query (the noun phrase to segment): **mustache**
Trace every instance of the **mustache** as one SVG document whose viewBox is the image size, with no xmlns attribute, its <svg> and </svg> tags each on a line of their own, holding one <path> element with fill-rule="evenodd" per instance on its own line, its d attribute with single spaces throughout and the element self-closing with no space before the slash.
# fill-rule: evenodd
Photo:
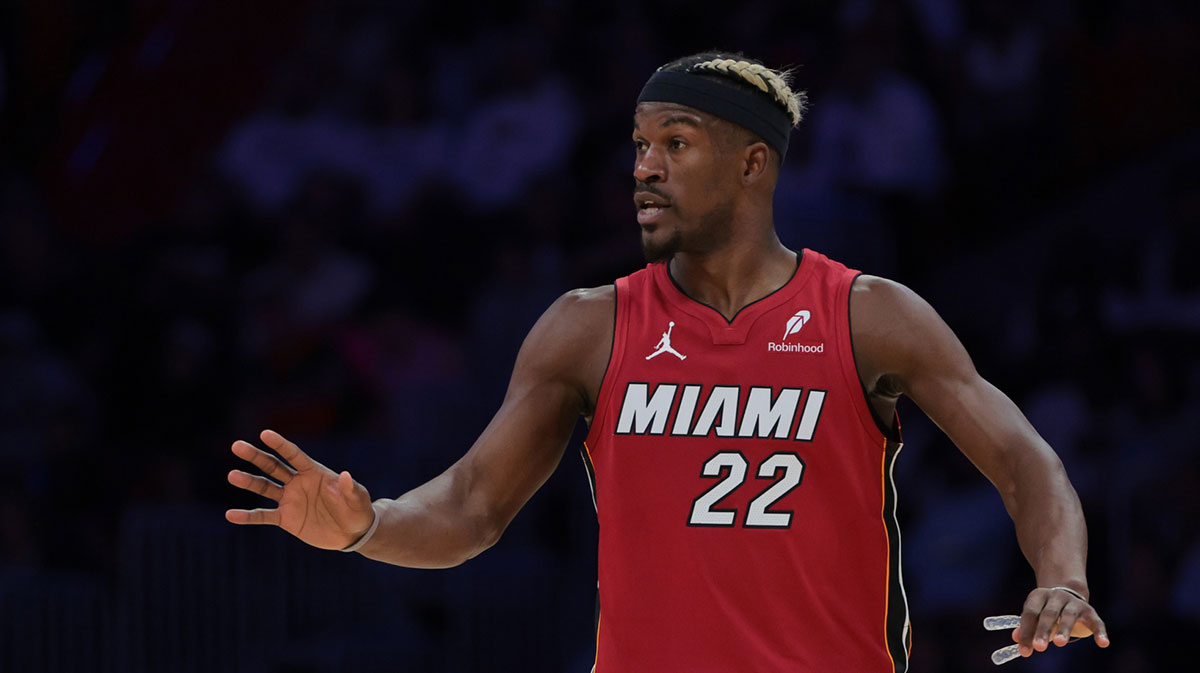
<svg viewBox="0 0 1200 673">
<path fill-rule="evenodd" d="M 640 192 L 644 192 L 649 193 L 667 200 L 670 201 L 670 196 L 661 190 L 655 187 L 651 184 L 638 181 L 635 179 L 634 195 Z"/>
</svg>

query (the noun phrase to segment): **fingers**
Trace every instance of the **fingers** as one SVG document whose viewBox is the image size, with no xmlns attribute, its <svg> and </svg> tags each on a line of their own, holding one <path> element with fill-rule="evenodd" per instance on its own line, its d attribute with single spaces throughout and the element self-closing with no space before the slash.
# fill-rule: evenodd
<svg viewBox="0 0 1200 673">
<path fill-rule="evenodd" d="M 1048 598 L 1049 592 L 1037 588 L 1029 594 L 1023 607 L 1020 625 L 1014 634 L 1014 639 L 1018 643 L 1020 655 L 1028 658 L 1033 652 L 1033 646 L 1034 634 L 1038 624 L 1039 618 Z"/>
<path fill-rule="evenodd" d="M 1062 595 L 1066 592 L 1055 592 L 1049 592 L 1049 594 L 1037 620 L 1037 624 L 1032 641 L 1032 648 L 1040 652 L 1044 651 L 1049 647 L 1052 631 L 1059 621 L 1063 609 L 1069 600 L 1069 596 Z"/>
<path fill-rule="evenodd" d="M 1095 610 L 1091 605 L 1087 605 L 1078 618 L 1078 623 L 1082 624 L 1088 628 L 1094 636 L 1095 643 L 1100 647 L 1104 648 L 1109 646 L 1110 642 L 1105 625 L 1103 621 Z"/>
<path fill-rule="evenodd" d="M 280 525 L 280 515 L 278 509 L 266 509 L 261 508 L 253 510 L 231 509 L 226 511 L 225 517 L 229 522 L 240 525 Z"/>
<path fill-rule="evenodd" d="M 1069 600 L 1062 608 L 1057 625 L 1053 628 L 1053 643 L 1057 646 L 1062 647 L 1070 642 L 1071 635 L 1082 610 L 1088 606 L 1077 599 L 1075 600 Z"/>
<path fill-rule="evenodd" d="M 232 444 L 232 452 L 239 457 L 251 463 L 265 474 L 284 484 L 288 483 L 296 472 L 284 464 L 276 457 L 261 450 L 246 442 L 239 440 Z"/>
<path fill-rule="evenodd" d="M 310 470 L 315 464 L 310 458 L 293 443 L 287 440 L 283 436 L 272 430 L 267 429 L 260 433 L 261 440 L 286 460 L 298 471 Z"/>
<path fill-rule="evenodd" d="M 283 494 L 283 488 L 278 484 L 266 478 L 249 474 L 240 470 L 231 470 L 227 478 L 230 484 L 248 491 L 253 492 L 276 501 L 279 501 Z"/>
</svg>

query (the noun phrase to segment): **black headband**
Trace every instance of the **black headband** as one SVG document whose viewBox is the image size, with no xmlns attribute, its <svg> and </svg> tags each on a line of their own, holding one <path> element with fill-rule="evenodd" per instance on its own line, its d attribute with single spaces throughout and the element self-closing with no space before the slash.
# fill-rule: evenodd
<svg viewBox="0 0 1200 673">
<path fill-rule="evenodd" d="M 786 154 L 792 124 L 789 114 L 764 97 L 701 75 L 679 71 L 659 70 L 651 76 L 638 97 L 637 102 L 665 102 L 676 103 L 697 109 L 743 127 L 761 137 L 782 156 Z"/>
</svg>

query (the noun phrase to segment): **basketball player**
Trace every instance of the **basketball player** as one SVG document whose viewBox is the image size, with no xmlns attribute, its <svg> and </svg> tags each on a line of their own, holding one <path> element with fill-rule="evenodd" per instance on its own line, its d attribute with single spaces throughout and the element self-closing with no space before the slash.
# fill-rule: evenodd
<svg viewBox="0 0 1200 673">
<path fill-rule="evenodd" d="M 239 440 L 231 449 L 267 476 L 231 471 L 229 482 L 277 501 L 277 509 L 228 510 L 232 523 L 277 525 L 314 547 L 354 551 L 387 563 L 424 568 L 455 566 L 487 550 L 556 467 L 579 415 L 591 424 L 584 452 L 599 521 L 599 613 L 596 672 L 743 671 L 875 672 L 907 670 L 911 639 L 900 564 L 892 469 L 901 442 L 895 407 L 899 395 L 910 395 L 999 490 L 1036 579 L 1013 635 L 1023 657 L 1090 633 L 1101 648 L 1109 645 L 1104 624 L 1088 600 L 1085 523 L 1080 504 L 1057 456 L 1005 395 L 980 377 L 958 339 L 925 301 L 898 283 L 856 272 L 811 250 L 791 251 L 781 244 L 773 227 L 772 195 L 791 128 L 801 120 L 805 100 L 782 75 L 738 54 L 703 53 L 670 63 L 653 74 L 638 98 L 633 126 L 635 204 L 648 266 L 608 287 L 571 291 L 552 304 L 526 337 L 500 410 L 467 453 L 440 476 L 399 497 L 372 501 L 364 484 L 320 465 L 279 434 L 266 429 L 260 439 L 284 460 Z"/>
</svg>

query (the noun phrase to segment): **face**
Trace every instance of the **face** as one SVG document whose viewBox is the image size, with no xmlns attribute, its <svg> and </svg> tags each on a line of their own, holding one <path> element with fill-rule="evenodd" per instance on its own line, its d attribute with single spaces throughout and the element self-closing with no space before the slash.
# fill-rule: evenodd
<svg viewBox="0 0 1200 673">
<path fill-rule="evenodd" d="M 665 261 L 677 252 L 708 253 L 720 247 L 730 238 L 734 196 L 740 188 L 738 156 L 729 148 L 727 123 L 715 117 L 681 105 L 665 103 L 640 103 L 636 110 L 632 137 L 635 149 L 635 202 L 645 256 L 649 262 Z"/>
</svg>

